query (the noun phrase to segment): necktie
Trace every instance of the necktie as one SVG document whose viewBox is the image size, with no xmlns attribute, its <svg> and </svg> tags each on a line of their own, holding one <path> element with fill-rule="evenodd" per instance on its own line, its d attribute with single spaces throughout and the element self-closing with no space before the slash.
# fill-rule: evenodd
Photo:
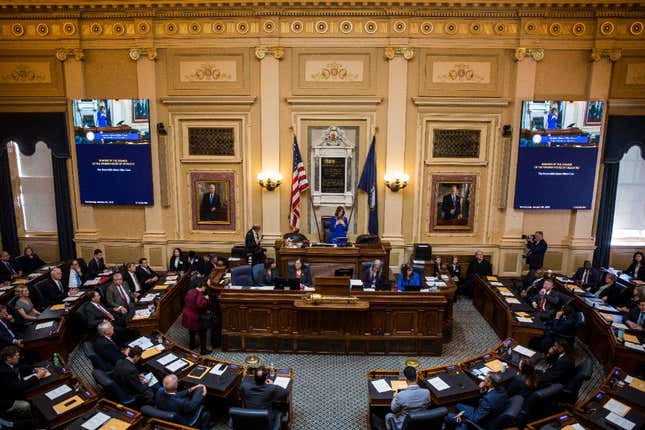
<svg viewBox="0 0 645 430">
<path fill-rule="evenodd" d="M 130 275 L 134 285 L 135 285 L 135 290 L 137 293 L 140 289 L 139 282 L 138 284 L 138 279 L 137 279 L 135 274 L 131 272 L 130 271 Z"/>
<path fill-rule="evenodd" d="M 212 206 L 213 200 L 213 195 L 211 192 L 210 197 L 210 202 Z"/>
<path fill-rule="evenodd" d="M 12 340 L 17 338 L 16 337 L 15 335 L 6 323 L 2 320 L 0 320 L 0 321 L 6 329 L 10 335 L 12 339 Z"/>
<path fill-rule="evenodd" d="M 127 294 L 125 292 L 122 285 L 117 286 L 117 287 L 123 300 L 124 300 L 126 304 L 129 304 L 129 298 Z"/>
<path fill-rule="evenodd" d="M 587 284 L 588 276 L 588 270 L 585 270 L 584 275 L 582 280 L 582 284 L 585 285 Z"/>
<path fill-rule="evenodd" d="M 5 261 L 4 263 L 7 268 L 9 271 L 11 275 L 15 275 L 16 272 L 15 271 L 12 266 L 9 262 Z"/>
<path fill-rule="evenodd" d="M 547 294 L 544 294 L 541 299 L 540 305 L 539 307 L 541 311 L 545 311 L 546 295 Z"/>
<path fill-rule="evenodd" d="M 60 292 L 63 293 L 64 293 L 64 291 L 60 282 L 61 281 L 55 280 L 56 285 Z"/>
<path fill-rule="evenodd" d="M 100 305 L 99 304 L 95 304 L 95 307 L 104 315 L 111 321 L 114 321 L 114 317 L 104 308 Z"/>
<path fill-rule="evenodd" d="M 641 326 L 645 323 L 645 313 L 643 312 L 641 312 L 638 319 L 637 323 L 640 327 Z"/>
</svg>

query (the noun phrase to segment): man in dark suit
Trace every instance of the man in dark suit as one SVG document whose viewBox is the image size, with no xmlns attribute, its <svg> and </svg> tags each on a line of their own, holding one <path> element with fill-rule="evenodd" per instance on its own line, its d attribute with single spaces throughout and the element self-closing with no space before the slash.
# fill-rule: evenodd
<svg viewBox="0 0 645 430">
<path fill-rule="evenodd" d="M 446 416 L 445 421 L 449 429 L 467 430 L 469 428 L 466 422 L 468 420 L 486 429 L 486 423 L 503 411 L 508 402 L 508 396 L 503 386 L 503 380 L 500 374 L 491 372 L 487 374 L 484 380 L 479 385 L 483 395 L 476 406 L 472 406 L 459 403 L 456 405 L 457 413 L 450 413 Z"/>
<path fill-rule="evenodd" d="M 200 260 L 197 269 L 199 273 L 203 276 L 209 276 L 212 271 L 214 267 L 214 265 L 212 262 L 212 255 L 208 254 L 204 254 Z"/>
<path fill-rule="evenodd" d="M 93 257 L 88 264 L 88 279 L 93 279 L 97 277 L 100 273 L 104 272 L 106 268 L 103 256 L 103 253 L 101 249 L 94 249 Z"/>
<path fill-rule="evenodd" d="M 585 260 L 583 266 L 578 269 L 573 276 L 572 279 L 577 282 L 580 287 L 585 290 L 589 291 L 593 293 L 597 290 L 600 279 L 600 274 L 598 270 L 594 268 L 589 260 Z"/>
<path fill-rule="evenodd" d="M 0 283 L 12 281 L 16 277 L 20 276 L 21 273 L 11 260 L 11 257 L 9 253 L 5 251 L 3 251 L 0 257 Z"/>
<path fill-rule="evenodd" d="M 444 196 L 442 202 L 443 219 L 449 220 L 462 218 L 461 205 L 461 196 L 458 195 L 458 188 L 455 184 L 451 188 L 451 193 Z"/>
<path fill-rule="evenodd" d="M 34 253 L 32 248 L 28 245 L 24 250 L 23 255 L 16 258 L 15 263 L 19 270 L 24 274 L 28 274 L 33 272 L 46 264 L 38 255 Z"/>
<path fill-rule="evenodd" d="M 216 221 L 216 210 L 222 207 L 221 200 L 219 195 L 217 194 L 215 184 L 210 184 L 208 188 L 208 192 L 203 194 L 200 207 L 200 221 Z"/>
<path fill-rule="evenodd" d="M 382 290 L 387 287 L 387 283 L 384 277 L 383 272 L 383 263 L 379 260 L 374 260 L 370 266 L 364 270 L 361 274 L 361 280 L 363 283 L 363 288 L 373 288 L 377 290 Z"/>
<path fill-rule="evenodd" d="M 23 341 L 20 334 L 13 325 L 13 318 L 5 305 L 0 305 L 0 348 L 6 346 L 15 345 L 21 347 L 23 346 Z"/>
<path fill-rule="evenodd" d="M 113 372 L 113 378 L 126 393 L 133 396 L 139 405 L 152 405 L 154 402 L 154 395 L 155 389 L 149 385 L 150 380 L 146 379 L 145 375 L 139 372 L 136 366 L 141 359 L 142 349 L 138 346 L 134 346 L 129 348 L 125 358 L 121 358 L 114 367 Z"/>
<path fill-rule="evenodd" d="M 254 224 L 250 230 L 246 233 L 245 240 L 245 245 L 247 252 L 252 255 L 253 264 L 263 263 L 265 259 L 265 249 L 261 245 L 262 236 L 260 235 L 261 227 L 259 224 Z"/>
<path fill-rule="evenodd" d="M 0 383 L 2 387 L 0 391 L 0 410 L 3 416 L 7 415 L 12 418 L 17 419 L 31 419 L 31 408 L 30 403 L 26 401 L 27 392 L 38 385 L 39 380 L 49 376 L 50 372 L 43 368 L 39 367 L 26 366 L 19 363 L 20 359 L 20 350 L 14 345 L 4 347 L 0 352 Z"/>
<path fill-rule="evenodd" d="M 641 332 L 645 331 L 645 298 L 641 297 L 638 302 L 638 306 L 631 309 L 624 319 L 624 323 L 632 330 Z"/>
<path fill-rule="evenodd" d="M 74 295 L 78 293 L 78 289 L 74 289 L 68 290 L 68 288 L 62 280 L 63 274 L 61 269 L 57 267 L 51 270 L 49 279 L 46 280 L 38 284 L 38 288 L 42 296 L 46 303 L 41 304 L 35 303 L 36 307 L 46 307 L 55 304 L 60 303 L 69 296 L 67 294 Z"/>
<path fill-rule="evenodd" d="M 488 261 L 484 259 L 484 255 L 481 250 L 477 250 L 474 257 L 470 262 L 468 266 L 466 274 L 466 278 L 464 282 L 464 291 L 467 296 L 472 297 L 473 293 L 474 279 L 476 275 L 482 276 L 484 277 L 492 275 L 492 266 Z"/>
<path fill-rule="evenodd" d="M 146 258 L 142 258 L 139 260 L 139 264 L 136 270 L 137 275 L 138 275 L 140 280 L 146 289 L 150 288 L 158 281 L 159 277 L 153 269 L 149 267 L 148 261 Z"/>
<path fill-rule="evenodd" d="M 129 290 L 130 290 L 136 299 L 144 292 L 144 286 L 136 272 L 137 266 L 133 263 L 127 263 L 125 272 L 122 274 L 124 279 L 124 283 L 128 286 Z"/>
<path fill-rule="evenodd" d="M 273 409 L 274 402 L 285 399 L 288 395 L 288 391 L 282 387 L 274 384 L 272 380 L 267 378 L 267 371 L 264 367 L 260 367 L 255 370 L 253 381 L 247 380 L 240 386 L 240 392 L 245 408 L 263 410 L 269 411 L 271 424 L 274 419 L 280 419 L 279 413 Z M 273 428 L 272 424 L 269 428 Z"/>
<path fill-rule="evenodd" d="M 575 368 L 575 364 L 574 360 L 571 356 L 571 348 L 569 343 L 562 339 L 556 339 L 554 343 L 549 349 L 545 361 L 547 366 L 545 371 L 536 372 L 538 387 L 543 388 L 555 383 L 560 383 L 566 386 L 568 382 L 573 376 Z"/>
<path fill-rule="evenodd" d="M 563 307 L 563 298 L 558 292 L 553 289 L 554 283 L 551 278 L 545 279 L 541 290 L 534 296 L 530 299 L 531 306 L 538 312 L 537 316 L 542 320 L 545 321 L 553 319 L 556 314 Z"/>
<path fill-rule="evenodd" d="M 114 326 L 108 321 L 103 321 L 97 325 L 97 330 L 99 335 L 94 342 L 94 350 L 104 361 L 107 364 L 111 367 L 115 366 L 117 362 L 125 357 L 123 350 L 119 347 L 113 338 L 114 334 Z"/>
<path fill-rule="evenodd" d="M 182 425 L 188 425 L 204 430 L 209 429 L 210 415 L 206 410 L 202 410 L 200 416 L 196 417 L 204 400 L 207 391 L 205 386 L 202 384 L 195 385 L 187 390 L 177 391 L 178 385 L 177 375 L 172 374 L 166 376 L 163 380 L 163 389 L 157 391 L 155 395 L 155 407 L 162 410 L 176 413 L 176 418 L 175 422 Z M 196 418 L 197 423 L 193 423 Z"/>
<path fill-rule="evenodd" d="M 544 257 L 548 247 L 547 243 L 544 240 L 542 231 L 536 231 L 534 235 L 527 238 L 526 243 L 528 250 L 526 257 L 526 261 L 529 266 L 529 271 L 534 272 L 542 267 L 544 262 Z"/>
</svg>

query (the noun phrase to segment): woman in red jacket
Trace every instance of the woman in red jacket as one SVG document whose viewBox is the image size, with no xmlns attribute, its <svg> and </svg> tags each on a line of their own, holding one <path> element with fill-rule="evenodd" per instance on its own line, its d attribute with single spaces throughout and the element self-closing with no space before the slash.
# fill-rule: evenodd
<svg viewBox="0 0 645 430">
<path fill-rule="evenodd" d="M 188 291 L 184 299 L 184 307 L 182 313 L 182 325 L 189 330 L 189 349 L 196 349 L 195 339 L 195 335 L 199 334 L 200 350 L 201 355 L 210 354 L 212 350 L 207 349 L 207 332 L 209 324 L 208 311 L 208 296 L 204 294 L 206 284 L 204 283 L 199 286 Z"/>
</svg>

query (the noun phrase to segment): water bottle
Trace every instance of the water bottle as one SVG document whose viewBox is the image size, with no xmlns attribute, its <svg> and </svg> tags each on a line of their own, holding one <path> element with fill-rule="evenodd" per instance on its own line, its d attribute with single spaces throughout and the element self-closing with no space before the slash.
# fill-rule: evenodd
<svg viewBox="0 0 645 430">
<path fill-rule="evenodd" d="M 62 366 L 60 357 L 58 353 L 54 353 L 53 356 L 53 364 L 56 369 L 60 369 Z"/>
<path fill-rule="evenodd" d="M 275 370 L 274 363 L 272 362 L 270 362 L 270 379 L 274 380 L 275 378 L 276 371 Z"/>
<path fill-rule="evenodd" d="M 616 335 L 619 342 L 623 343 L 624 341 L 624 331 L 619 329 Z"/>
</svg>

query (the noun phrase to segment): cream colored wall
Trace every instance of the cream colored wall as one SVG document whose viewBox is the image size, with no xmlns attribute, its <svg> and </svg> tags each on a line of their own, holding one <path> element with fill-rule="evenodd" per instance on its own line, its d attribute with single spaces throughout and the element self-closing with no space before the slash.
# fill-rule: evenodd
<svg viewBox="0 0 645 430">
<path fill-rule="evenodd" d="M 0 70 L 9 70 L 17 61 L 28 67 L 50 63 L 50 76 L 25 84 L 0 75 L 0 109 L 33 111 L 69 107 L 64 98 L 151 98 L 155 205 L 150 208 L 105 208 L 79 205 L 75 159 L 70 160 L 75 234 L 80 254 L 87 258 L 95 247 L 104 247 L 108 261 L 118 263 L 146 255 L 156 267 L 164 265 L 173 247 L 223 253 L 242 240 L 251 223 L 262 222 L 271 239 L 288 230 L 292 131 L 293 126 L 307 162 L 306 126 L 314 124 L 351 124 L 361 127 L 359 171 L 363 164 L 372 132 L 376 126 L 378 175 L 398 168 L 411 175 L 409 186 L 395 195 L 379 182 L 380 232 L 393 243 L 392 266 L 408 260 L 413 242 L 431 242 L 437 253 L 471 254 L 476 247 L 491 255 L 496 272 L 515 275 L 522 270 L 523 234 L 542 229 L 550 246 L 545 265 L 556 270 L 571 271 L 593 253 L 598 195 L 592 211 L 514 211 L 513 202 L 520 104 L 523 99 L 610 99 L 609 111 L 621 114 L 643 111 L 645 61 L 642 8 L 624 7 L 594 17 L 592 10 L 564 3 L 551 18 L 521 18 L 514 5 L 463 11 L 455 17 L 447 9 L 430 5 L 433 15 L 408 5 L 404 14 L 381 15 L 381 11 L 349 5 L 323 14 L 308 6 L 291 13 L 276 6 L 269 14 L 232 17 L 223 9 L 204 11 L 208 16 L 194 16 L 191 9 L 176 10 L 165 19 L 148 16 L 117 18 L 106 11 L 84 12 L 75 19 L 28 10 L 0 13 Z M 477 204 L 473 232 L 439 233 L 429 231 L 431 175 L 464 174 L 477 175 Z M 237 210 L 235 231 L 218 232 L 192 229 L 189 173 L 225 171 L 234 173 Z M 204 125 L 235 124 L 239 131 L 238 151 L 233 159 L 189 157 L 185 152 L 184 126 L 195 123 Z M 429 133 L 435 125 L 479 129 L 485 137 L 478 160 L 433 160 L 429 155 Z M 236 67 L 232 79 L 195 80 L 182 75 L 180 67 L 200 63 Z M 353 78 L 328 81 L 307 73 L 314 61 L 325 61 L 346 67 Z M 278 170 L 284 177 L 283 185 L 272 193 L 258 188 L 256 176 L 260 170 Z M 475 81 L 456 82 L 433 71 L 462 64 L 475 69 Z M 359 192 L 356 213 L 359 233 L 367 229 L 366 197 Z M 156 136 L 156 122 L 163 122 L 168 132 L 163 147 Z M 612 263 L 619 266 L 632 249 L 612 252 Z M 315 237 L 305 224 L 310 207 L 306 197 L 302 206 L 304 232 Z M 500 131 L 507 124 L 512 126 L 513 138 L 504 140 Z M 163 177 L 168 181 L 167 190 L 158 186 Z M 161 170 L 159 159 L 166 159 L 167 170 Z M 168 196 L 169 206 L 161 205 L 162 196 Z"/>
</svg>

